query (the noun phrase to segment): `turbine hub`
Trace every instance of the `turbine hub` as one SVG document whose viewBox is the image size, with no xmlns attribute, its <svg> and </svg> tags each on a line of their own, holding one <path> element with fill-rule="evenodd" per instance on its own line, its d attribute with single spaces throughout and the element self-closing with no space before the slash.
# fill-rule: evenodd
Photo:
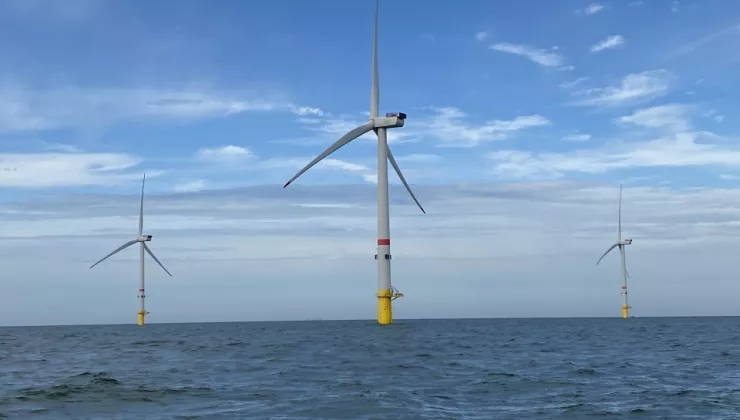
<svg viewBox="0 0 740 420">
<path fill-rule="evenodd" d="M 386 113 L 386 117 L 374 117 L 370 119 L 373 121 L 374 129 L 381 128 L 396 128 L 403 127 L 406 119 L 406 114 L 401 112 L 395 112 L 391 113 Z"/>
<path fill-rule="evenodd" d="M 152 235 L 143 235 L 145 236 L 141 236 L 137 237 L 137 241 L 140 242 L 144 242 L 153 240 L 152 239 Z"/>
<path fill-rule="evenodd" d="M 390 113 L 386 113 L 386 117 L 389 118 L 393 117 L 397 117 L 400 119 L 405 120 L 407 116 L 406 115 L 405 113 L 401 112 L 394 112 Z"/>
</svg>

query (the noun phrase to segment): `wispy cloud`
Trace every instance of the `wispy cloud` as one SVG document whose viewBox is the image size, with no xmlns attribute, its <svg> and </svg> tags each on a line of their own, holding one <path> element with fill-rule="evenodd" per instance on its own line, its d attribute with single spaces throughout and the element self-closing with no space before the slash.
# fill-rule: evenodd
<svg viewBox="0 0 740 420">
<path fill-rule="evenodd" d="M 264 111 L 288 109 L 310 113 L 313 108 L 299 108 L 263 99 L 245 99 L 246 94 L 189 90 L 176 91 L 151 89 L 95 88 L 62 88 L 46 91 L 29 91 L 19 86 L 0 86 L 0 132 L 38 131 L 104 124 L 141 119 L 177 119 L 183 121 L 194 119 L 221 117 L 253 111 Z"/>
<path fill-rule="evenodd" d="M 629 124 L 651 128 L 667 128 L 678 131 L 684 131 L 690 128 L 688 113 L 691 107 L 681 104 L 667 104 L 637 110 L 632 114 L 618 118 L 617 121 L 624 124 Z"/>
<path fill-rule="evenodd" d="M 621 35 L 612 35 L 599 42 L 591 47 L 590 50 L 593 53 L 597 53 L 609 49 L 613 49 L 617 47 L 626 43 L 626 39 Z"/>
<path fill-rule="evenodd" d="M 629 74 L 623 78 L 619 85 L 600 88 L 594 88 L 582 90 L 575 92 L 574 96 L 582 98 L 572 103 L 575 105 L 598 106 L 615 106 L 643 101 L 655 98 L 663 95 L 667 93 L 672 84 L 673 77 L 671 73 L 665 70 L 654 70 L 633 74 Z"/>
<path fill-rule="evenodd" d="M 485 41 L 490 38 L 490 36 L 489 32 L 485 31 L 479 31 L 481 32 L 477 32 L 475 36 L 476 40 L 481 42 Z"/>
<path fill-rule="evenodd" d="M 395 157 L 398 162 L 438 162 L 443 158 L 439 155 L 435 154 L 428 154 L 418 153 L 416 154 L 404 155 Z"/>
<path fill-rule="evenodd" d="M 524 57 L 544 67 L 557 67 L 563 65 L 563 60 L 562 56 L 552 50 L 540 49 L 526 45 L 522 45 L 507 43 L 499 43 L 488 46 L 492 50 L 512 54 Z"/>
<path fill-rule="evenodd" d="M 138 157 L 126 154 L 106 153 L 29 153 L 27 154 L 0 154 L 0 187 L 24 187 L 29 188 L 62 187 L 90 185 L 114 185 L 140 178 L 143 169 L 135 172 L 129 171 L 141 165 L 142 159 Z M 159 175 L 160 171 L 149 171 L 152 177 Z"/>
<path fill-rule="evenodd" d="M 206 187 L 206 182 L 203 180 L 197 180 L 186 183 L 180 184 L 176 184 L 172 189 L 177 192 L 181 192 L 185 193 L 203 191 Z"/>
<path fill-rule="evenodd" d="M 568 173 L 578 172 L 596 174 L 615 170 L 640 167 L 672 167 L 735 166 L 740 164 L 740 148 L 727 145 L 726 142 L 711 143 L 717 139 L 712 134 L 685 132 L 635 144 L 611 145 L 598 149 L 581 150 L 576 153 L 535 153 L 527 151 L 507 150 L 490 154 L 496 173 L 503 177 L 537 179 L 561 178 Z"/>
<path fill-rule="evenodd" d="M 571 81 L 565 82 L 560 83 L 559 86 L 560 87 L 564 89 L 569 89 L 573 88 L 582 83 L 588 80 L 588 77 L 580 77 L 576 79 Z"/>
<path fill-rule="evenodd" d="M 598 13 L 604 10 L 604 5 L 597 3 L 592 3 L 586 7 L 585 12 L 586 14 L 590 15 Z"/>
<path fill-rule="evenodd" d="M 552 125 L 549 120 L 539 115 L 520 116 L 510 120 L 491 120 L 478 125 L 473 125 L 463 121 L 467 115 L 459 109 L 449 107 L 435 109 L 439 114 L 428 122 L 428 135 L 433 136 L 440 140 L 442 145 L 448 147 L 471 147 L 476 146 L 483 142 L 507 139 L 516 132 L 532 128 Z"/>
<path fill-rule="evenodd" d="M 298 106 L 290 103 L 289 107 L 290 111 L 295 114 L 301 116 L 323 116 L 326 114 L 321 109 L 314 107 L 302 106 Z"/>
<path fill-rule="evenodd" d="M 686 44 L 669 53 L 666 58 L 670 59 L 675 58 L 689 54 L 713 42 L 715 42 L 723 38 L 731 36 L 736 36 L 740 37 L 740 23 L 737 23 L 730 26 L 704 36 L 696 40 Z"/>
<path fill-rule="evenodd" d="M 576 10 L 577 15 L 578 14 L 593 15 L 601 12 L 605 10 L 605 6 L 603 4 L 599 3 L 591 3 L 581 10 L 581 9 Z"/>
<path fill-rule="evenodd" d="M 240 163 L 254 156 L 250 150 L 244 147 L 231 145 L 227 145 L 215 148 L 201 148 L 196 153 L 196 157 L 203 160 L 218 163 Z"/>
<path fill-rule="evenodd" d="M 581 133 L 572 133 L 574 134 L 570 134 L 563 137 L 564 140 L 574 142 L 583 142 L 588 141 L 593 137 L 589 134 Z"/>
</svg>

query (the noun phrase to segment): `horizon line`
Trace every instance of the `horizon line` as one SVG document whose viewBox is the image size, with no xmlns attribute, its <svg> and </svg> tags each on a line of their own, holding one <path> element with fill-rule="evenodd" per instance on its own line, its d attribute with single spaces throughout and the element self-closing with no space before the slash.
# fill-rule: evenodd
<svg viewBox="0 0 740 420">
<path fill-rule="evenodd" d="M 334 319 L 310 318 L 304 319 L 282 320 L 222 321 L 159 322 L 151 322 L 146 325 L 182 325 L 215 324 L 258 323 L 299 323 L 322 322 L 366 322 L 375 323 L 376 319 L 366 318 Z M 460 317 L 438 318 L 396 318 L 396 321 L 454 321 L 477 320 L 579 320 L 597 319 L 601 320 L 610 319 L 621 320 L 622 318 L 618 316 L 575 316 L 569 317 L 565 316 L 555 317 L 527 317 L 519 316 L 517 317 Z M 92 327 L 115 326 L 129 326 L 136 327 L 136 325 L 128 323 L 122 322 L 121 323 L 85 324 L 42 324 L 20 325 L 0 325 L 0 329 L 7 328 L 36 328 L 59 327 Z M 629 318 L 654 319 L 704 318 L 740 318 L 740 315 L 663 315 L 661 316 L 632 316 Z"/>
</svg>

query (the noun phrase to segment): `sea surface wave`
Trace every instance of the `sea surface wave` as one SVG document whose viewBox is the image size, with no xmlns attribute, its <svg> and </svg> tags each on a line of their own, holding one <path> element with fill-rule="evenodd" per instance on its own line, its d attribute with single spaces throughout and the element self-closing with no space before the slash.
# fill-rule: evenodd
<svg viewBox="0 0 740 420">
<path fill-rule="evenodd" d="M 153 324 L 146 326 L 100 326 L 0 328 L 0 418 L 45 419 L 223 419 L 547 419 L 551 418 L 740 419 L 740 318 L 636 318 L 632 319 L 543 319 L 399 320 L 391 327 L 381 327 L 370 321 L 330 321 L 190 324 Z"/>
</svg>

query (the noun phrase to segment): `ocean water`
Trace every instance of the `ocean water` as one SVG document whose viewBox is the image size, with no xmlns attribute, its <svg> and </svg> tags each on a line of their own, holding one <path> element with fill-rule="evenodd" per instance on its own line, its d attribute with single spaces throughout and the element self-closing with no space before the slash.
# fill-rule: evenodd
<svg viewBox="0 0 740 420">
<path fill-rule="evenodd" d="M 103 326 L 0 328 L 0 418 L 45 419 L 544 419 L 553 418 L 740 419 L 740 318 L 636 318 L 628 319 L 399 320 L 391 327 L 379 327 L 372 321 L 329 321 L 199 324 L 152 324 L 142 328 L 134 326 Z"/>
</svg>

